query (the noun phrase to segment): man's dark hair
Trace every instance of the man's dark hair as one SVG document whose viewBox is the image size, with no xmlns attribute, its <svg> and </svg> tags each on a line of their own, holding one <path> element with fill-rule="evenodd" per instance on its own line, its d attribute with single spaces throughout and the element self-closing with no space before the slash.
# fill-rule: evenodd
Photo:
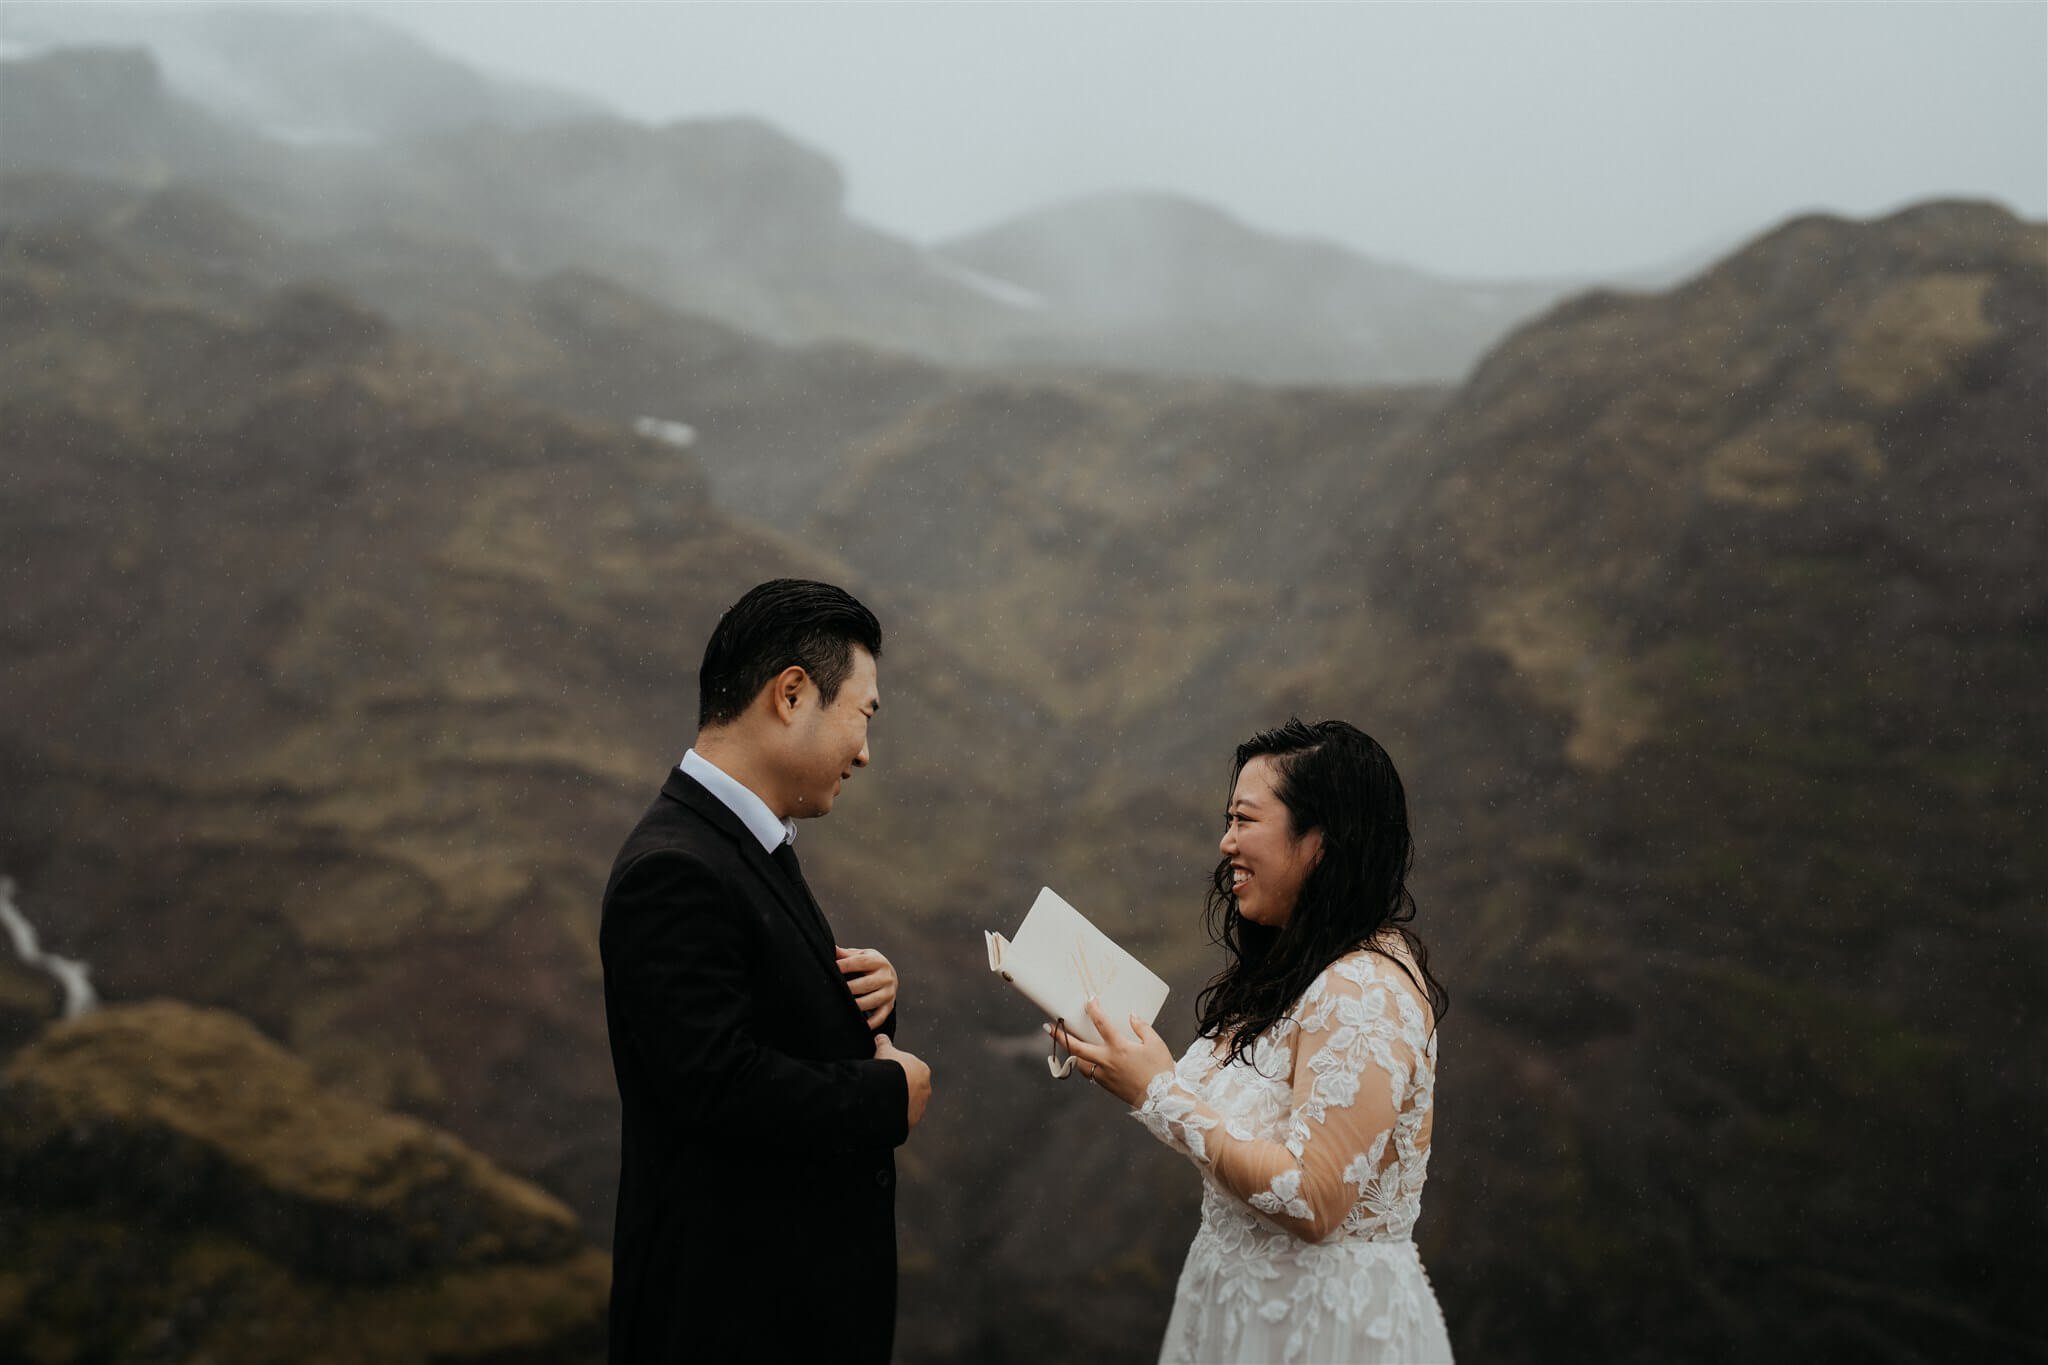
<svg viewBox="0 0 2048 1365">
<path fill-rule="evenodd" d="M 855 645 L 879 660 L 883 637 L 878 619 L 867 607 L 838 586 L 808 580 L 776 579 L 753 587 L 723 614 L 707 644 L 700 671 L 699 728 L 723 725 L 738 719 L 766 685 L 790 665 L 801 666 L 818 689 L 823 704 L 831 705 L 851 670 Z"/>
</svg>

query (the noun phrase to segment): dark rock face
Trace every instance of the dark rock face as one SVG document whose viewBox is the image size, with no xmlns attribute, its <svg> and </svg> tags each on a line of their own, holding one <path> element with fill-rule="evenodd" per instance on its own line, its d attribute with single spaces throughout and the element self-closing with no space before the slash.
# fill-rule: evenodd
<svg viewBox="0 0 2048 1365">
<path fill-rule="evenodd" d="M 1505 751 L 1522 735 L 1550 734 L 1451 822 L 1452 901 L 1479 910 L 1444 939 L 1464 977 L 1466 1076 L 1447 1066 L 1434 1209 L 1448 1216 L 1439 1285 L 1477 1307 L 1473 1330 L 1624 1356 L 1644 1306 L 1701 1354 L 1759 1358 L 1863 1353 L 1880 1336 L 1900 1359 L 2001 1351 L 2041 1334 L 2023 1282 L 2038 1271 L 2040 1174 L 2005 1140 L 2039 1101 L 2004 1059 L 2044 1036 L 2034 977 L 2048 960 L 2043 924 L 2025 909 L 2048 877 L 2031 819 L 2044 794 L 2033 756 L 2048 748 L 2048 712 L 2020 681 L 2041 659 L 2040 566 L 2048 512 L 2042 391 L 2048 232 L 1984 205 L 1929 205 L 1870 225 L 1812 218 L 1785 225 L 1684 288 L 1656 297 L 1590 296 L 1558 310 L 1496 350 L 1428 432 L 1440 469 L 1396 534 L 1359 560 L 1429 657 L 1491 662 L 1490 702 L 1432 704 L 1428 729 L 1474 722 Z M 1926 1154 L 1957 1141 L 1972 1144 L 1968 1178 Z M 1593 1310 L 1576 1286 L 1594 1283 L 1628 1310 Z M 1530 1276 L 1530 1246 L 1546 1247 L 1555 1276 Z"/>
<path fill-rule="evenodd" d="M 317 1087 L 308 1068 L 233 1015 L 163 1001 L 99 1010 L 53 1029 L 13 1058 L 7 1070 L 9 1180 L 19 1197 L 63 1207 L 147 1209 L 153 1217 L 196 1226 L 212 1222 L 294 1271 L 324 1280 L 375 1283 L 457 1266 L 564 1260 L 583 1247 L 574 1217 L 556 1201 L 426 1125 L 328 1095 Z"/>
<path fill-rule="evenodd" d="M 13 1357 L 43 1360 L 212 1358 L 224 1360 L 305 1359 L 477 1360 L 596 1357 L 610 1270 L 560 1203 L 432 1127 L 322 1092 L 306 1067 L 235 1016 L 164 1001 L 106 1009 L 49 1029 L 0 1071 L 5 1120 L 0 1122 L 0 1286 L 0 1345 Z"/>
<path fill-rule="evenodd" d="M 615 1186 L 617 1129 L 595 958 L 596 895 L 618 842 L 689 740 L 695 652 L 720 610 L 755 581 L 792 572 L 849 581 L 891 621 L 886 695 L 918 723 L 877 737 L 888 755 L 818 842 L 816 872 L 847 942 L 886 944 L 909 976 L 935 980 L 944 946 L 909 927 L 936 907 L 994 903 L 997 877 L 1022 881 L 1035 836 L 999 852 L 995 775 L 1012 771 L 1035 708 L 1001 680 L 983 677 L 848 569 L 714 508 L 690 452 L 514 399 L 331 291 L 216 280 L 206 251 L 132 252 L 81 226 L 44 223 L 0 238 L 0 285 L 23 303 L 0 326 L 0 423 L 9 457 L 0 640 L 7 666 L 0 766 L 22 795 L 0 809 L 4 855 L 29 894 L 73 909 L 47 926 L 52 943 L 86 960 L 111 1001 L 164 993 L 235 1010 L 303 1057 L 326 1088 L 433 1121 L 564 1197 L 603 1242 Z M 905 862 L 920 837 L 959 854 Z"/>
<path fill-rule="evenodd" d="M 1121 854 L 1154 834 L 1198 867 L 1200 812 L 1233 739 L 1290 711 L 1357 718 L 1387 742 L 1406 774 L 1419 837 L 1420 923 L 1453 990 L 1423 1246 L 1462 1346 L 1494 1358 L 1632 1357 L 1770 1359 L 1864 1352 L 1880 1336 L 1900 1359 L 1941 1359 L 1964 1340 L 1988 1355 L 2040 1340 L 2040 1175 L 2017 1133 L 2040 1103 L 2014 1058 L 2039 1049 L 2048 930 L 2030 909 L 2048 878 L 2035 823 L 2048 718 L 2037 694 L 2048 482 L 2042 396 L 2048 232 L 1986 205 L 1930 205 L 1872 224 L 1799 220 L 1670 294 L 1575 299 L 1511 338 L 1458 391 L 1420 406 L 1356 394 L 1220 395 L 1154 475 L 1171 423 L 1116 425 L 1114 404 L 1082 387 L 995 390 L 890 434 L 814 526 L 843 552 L 919 592 L 925 612 L 1029 675 L 1106 754 L 1092 798 Z M 1967 1178 L 1925 1154 L 1980 1133 Z M 932 526 L 892 536 L 889 507 Z"/>
<path fill-rule="evenodd" d="M 28 968 L 15 959 L 4 938 L 0 935 L 0 1056 L 6 1056 L 27 1041 L 46 1024 L 57 1017 L 62 1006 L 60 987 L 48 974 Z"/>
<path fill-rule="evenodd" d="M 158 184 L 174 176 L 210 177 L 278 170 L 279 163 L 265 140 L 205 112 L 164 89 L 156 62 L 140 47 L 77 48 L 52 56 L 8 62 L 0 88 L 0 120 L 8 134 L 0 144 L 0 167 L 8 170 L 55 169 Z"/>
<path fill-rule="evenodd" d="M 403 136 L 482 123 L 525 126 L 591 115 L 597 107 L 584 99 L 481 74 L 393 28 L 355 11 L 235 7 L 141 10 L 126 6 L 78 5 L 13 11 L 0 19 L 0 38 L 34 51 L 98 44 L 147 48 L 168 86 L 220 118 L 250 126 L 286 142 L 315 145 Z"/>
</svg>

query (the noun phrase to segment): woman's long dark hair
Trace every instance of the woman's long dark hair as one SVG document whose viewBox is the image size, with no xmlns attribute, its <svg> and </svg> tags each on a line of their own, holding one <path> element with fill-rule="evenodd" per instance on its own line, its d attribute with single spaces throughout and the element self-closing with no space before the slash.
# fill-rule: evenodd
<svg viewBox="0 0 2048 1365">
<path fill-rule="evenodd" d="M 1278 929 L 1243 919 L 1231 890 L 1230 859 L 1218 863 L 1208 895 L 1204 919 L 1212 939 L 1226 950 L 1227 964 L 1202 992 L 1196 1005 L 1201 1036 L 1225 1036 L 1231 1044 L 1226 1061 L 1240 1061 L 1332 961 L 1363 947 L 1408 967 L 1380 943 L 1388 928 L 1400 935 L 1422 979 L 1416 982 L 1438 1021 L 1449 1008 L 1449 995 L 1428 969 L 1427 948 L 1407 926 L 1417 910 L 1405 883 L 1413 855 L 1404 788 L 1389 755 L 1373 738 L 1344 721 L 1290 722 L 1256 735 L 1235 750 L 1231 787 L 1252 758 L 1270 757 L 1275 771 L 1277 797 L 1287 808 L 1293 837 L 1321 831 L 1322 856 L 1308 874 L 1287 923 Z"/>
</svg>

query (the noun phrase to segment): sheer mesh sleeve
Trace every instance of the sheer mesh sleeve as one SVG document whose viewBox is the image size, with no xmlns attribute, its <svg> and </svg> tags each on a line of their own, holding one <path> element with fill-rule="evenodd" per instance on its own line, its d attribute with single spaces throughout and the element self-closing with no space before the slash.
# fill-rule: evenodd
<svg viewBox="0 0 2048 1365">
<path fill-rule="evenodd" d="M 1407 1193 L 1401 1165 L 1415 1166 L 1428 1150 L 1428 1124 L 1397 1136 L 1397 1118 L 1420 1097 L 1427 1099 L 1427 1077 L 1415 1072 L 1427 1038 L 1427 1015 L 1402 969 L 1377 953 L 1359 952 L 1331 964 L 1303 995 L 1292 1014 L 1294 1032 L 1291 1099 L 1281 1141 L 1256 1140 L 1240 1125 L 1224 1121 L 1183 1074 L 1185 1068 L 1156 1077 L 1134 1115 L 1160 1138 L 1211 1172 L 1221 1185 L 1271 1220 L 1308 1241 L 1322 1241 L 1341 1228 L 1356 1207 L 1366 1219 L 1396 1219 Z"/>
</svg>

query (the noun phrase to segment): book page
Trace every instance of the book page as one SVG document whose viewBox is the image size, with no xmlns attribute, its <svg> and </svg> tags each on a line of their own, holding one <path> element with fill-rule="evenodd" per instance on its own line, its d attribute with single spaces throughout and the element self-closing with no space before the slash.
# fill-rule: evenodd
<svg viewBox="0 0 2048 1365">
<path fill-rule="evenodd" d="M 1086 1001 L 1097 997 L 1107 1018 L 1122 1028 L 1133 1013 L 1150 1024 L 1168 995 L 1167 985 L 1048 887 L 1036 899 L 1014 941 L 990 935 L 991 967 L 1009 979 L 1050 1018 L 1062 1020 L 1072 1033 L 1093 1043 L 1102 1041 L 1086 1014 Z"/>
</svg>

